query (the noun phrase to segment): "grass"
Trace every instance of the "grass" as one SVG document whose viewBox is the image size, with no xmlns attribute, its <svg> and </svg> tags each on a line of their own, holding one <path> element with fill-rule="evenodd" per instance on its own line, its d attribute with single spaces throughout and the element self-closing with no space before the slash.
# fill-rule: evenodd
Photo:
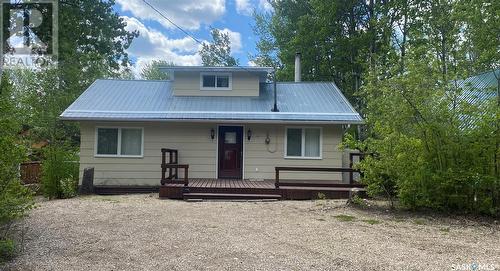
<svg viewBox="0 0 500 271">
<path fill-rule="evenodd" d="M 380 224 L 381 222 L 381 221 L 373 219 L 363 219 L 365 220 L 361 220 L 364 222 L 371 225 Z"/>
<path fill-rule="evenodd" d="M 341 214 L 342 215 L 337 215 L 333 217 L 337 218 L 339 221 L 344 222 L 348 222 L 352 221 L 356 219 L 354 216 Z"/>
</svg>

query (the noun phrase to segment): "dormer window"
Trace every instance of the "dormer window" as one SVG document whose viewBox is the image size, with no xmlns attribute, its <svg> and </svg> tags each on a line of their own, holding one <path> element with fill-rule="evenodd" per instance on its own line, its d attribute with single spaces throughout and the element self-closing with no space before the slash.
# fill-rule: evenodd
<svg viewBox="0 0 500 271">
<path fill-rule="evenodd" d="M 200 89 L 203 90 L 231 90 L 232 88 L 232 77 L 231 73 L 201 73 L 200 80 Z"/>
</svg>

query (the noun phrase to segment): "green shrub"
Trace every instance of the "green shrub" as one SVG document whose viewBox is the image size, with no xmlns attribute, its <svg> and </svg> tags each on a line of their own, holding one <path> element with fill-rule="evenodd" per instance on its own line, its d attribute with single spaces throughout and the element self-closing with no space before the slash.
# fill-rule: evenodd
<svg viewBox="0 0 500 271">
<path fill-rule="evenodd" d="M 14 241 L 10 240 L 0 240 L 0 262 L 4 262 L 12 258 L 15 254 L 15 245 Z"/>
<path fill-rule="evenodd" d="M 0 235 L 1 233 L 1 226 L 10 222 L 13 220 L 24 216 L 27 211 L 32 208 L 34 204 L 32 198 L 32 192 L 28 189 L 21 185 L 19 181 L 15 180 L 7 183 L 2 181 L 2 185 L 4 185 L 0 190 Z"/>
<path fill-rule="evenodd" d="M 56 146 L 50 146 L 45 151 L 45 159 L 42 164 L 42 187 L 44 195 L 50 199 L 57 198 L 66 198 L 75 196 L 77 187 L 78 175 L 78 165 L 76 155 L 74 152 L 66 150 L 64 148 Z"/>
<path fill-rule="evenodd" d="M 5 72 L 1 77 L 0 86 L 0 262 L 10 258 L 14 255 L 14 242 L 9 239 L 11 226 L 15 219 L 23 217 L 29 209 L 33 208 L 32 192 L 21 184 L 19 177 L 19 165 L 26 157 L 26 149 L 21 146 L 16 136 L 20 129 L 20 126 L 16 119 L 15 103 L 12 100 L 11 86 L 7 79 Z"/>
<path fill-rule="evenodd" d="M 350 200 L 351 203 L 357 206 L 362 207 L 363 207 L 363 208 L 368 206 L 366 202 L 365 202 L 363 198 L 362 198 L 358 195 L 357 194 L 353 196 Z"/>
<path fill-rule="evenodd" d="M 0 153 L 3 153 L 0 157 L 0 236 L 6 236 L 2 229 L 9 227 L 3 227 L 7 224 L 10 223 L 15 219 L 22 217 L 33 205 L 32 196 L 32 192 L 22 185 L 18 177 L 18 165 L 22 160 L 24 156 L 24 149 L 15 144 L 15 139 L 8 137 L 0 137 Z"/>
<path fill-rule="evenodd" d="M 30 210 L 34 205 L 32 198 L 33 192 L 21 184 L 20 180 L 17 179 L 17 173 L 12 175 L 13 170 L 9 170 L 5 166 L 3 158 L 0 158 L 0 262 L 6 261 L 13 257 L 15 253 L 15 246 L 13 241 L 9 239 L 11 232 L 11 225 L 15 220 L 24 216 L 28 210 Z M 0 137 L 0 152 L 5 149 L 2 148 L 2 140 Z M 2 153 L 9 155 L 5 152 Z"/>
<path fill-rule="evenodd" d="M 67 178 L 62 180 L 60 185 L 62 198 L 71 198 L 76 196 L 77 194 L 78 180 L 73 178 Z"/>
<path fill-rule="evenodd" d="M 418 209 L 460 213 L 470 213 L 500 216 L 500 150 L 498 142 L 500 141 L 500 110 L 496 99 L 486 99 L 478 103 L 470 103 L 461 99 L 461 89 L 455 87 L 442 78 L 442 73 L 436 71 L 424 61 L 412 62 L 405 73 L 381 80 L 377 77 L 369 78 L 361 93 L 367 100 L 366 116 L 367 132 L 364 140 L 360 141 L 353 140 L 352 136 L 345 136 L 344 146 L 371 154 L 357 165 L 363 174 L 361 182 L 367 186 L 367 192 L 372 196 L 383 196 L 392 201 L 397 197 L 402 207 L 414 210 Z"/>
</svg>

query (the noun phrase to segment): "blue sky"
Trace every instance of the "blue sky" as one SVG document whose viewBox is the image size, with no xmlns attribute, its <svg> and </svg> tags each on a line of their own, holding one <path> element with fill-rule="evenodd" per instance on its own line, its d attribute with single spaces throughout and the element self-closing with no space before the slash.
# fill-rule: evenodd
<svg viewBox="0 0 500 271">
<path fill-rule="evenodd" d="M 254 9 L 258 12 L 268 12 L 273 10 L 266 0 L 146 0 L 152 5 L 159 10 L 166 16 L 201 41 L 210 41 L 210 27 L 216 28 L 228 33 L 232 43 L 233 56 L 239 59 L 241 65 L 249 65 L 249 54 L 255 54 L 255 45 L 257 37 L 253 34 L 252 27 L 254 23 L 252 13 Z M 141 0 L 116 0 L 115 10 L 120 14 L 127 24 L 127 30 L 139 30 L 140 36 L 134 40 L 128 52 L 134 63 L 133 69 L 137 74 L 145 64 L 155 59 L 161 59 L 174 62 L 178 65 L 201 65 L 201 59 L 197 52 L 200 45 L 184 34 Z"/>
</svg>

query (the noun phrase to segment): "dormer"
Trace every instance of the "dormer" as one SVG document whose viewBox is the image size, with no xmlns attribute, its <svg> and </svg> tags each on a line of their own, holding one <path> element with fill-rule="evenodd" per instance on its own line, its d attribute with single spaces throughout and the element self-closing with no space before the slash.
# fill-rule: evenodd
<svg viewBox="0 0 500 271">
<path fill-rule="evenodd" d="M 174 96 L 246 96 L 250 97 L 255 96 L 259 96 L 259 85 L 267 80 L 268 74 L 272 72 L 272 68 L 264 67 L 216 67 L 194 66 L 170 66 L 160 68 L 169 73 L 173 82 Z"/>
</svg>

